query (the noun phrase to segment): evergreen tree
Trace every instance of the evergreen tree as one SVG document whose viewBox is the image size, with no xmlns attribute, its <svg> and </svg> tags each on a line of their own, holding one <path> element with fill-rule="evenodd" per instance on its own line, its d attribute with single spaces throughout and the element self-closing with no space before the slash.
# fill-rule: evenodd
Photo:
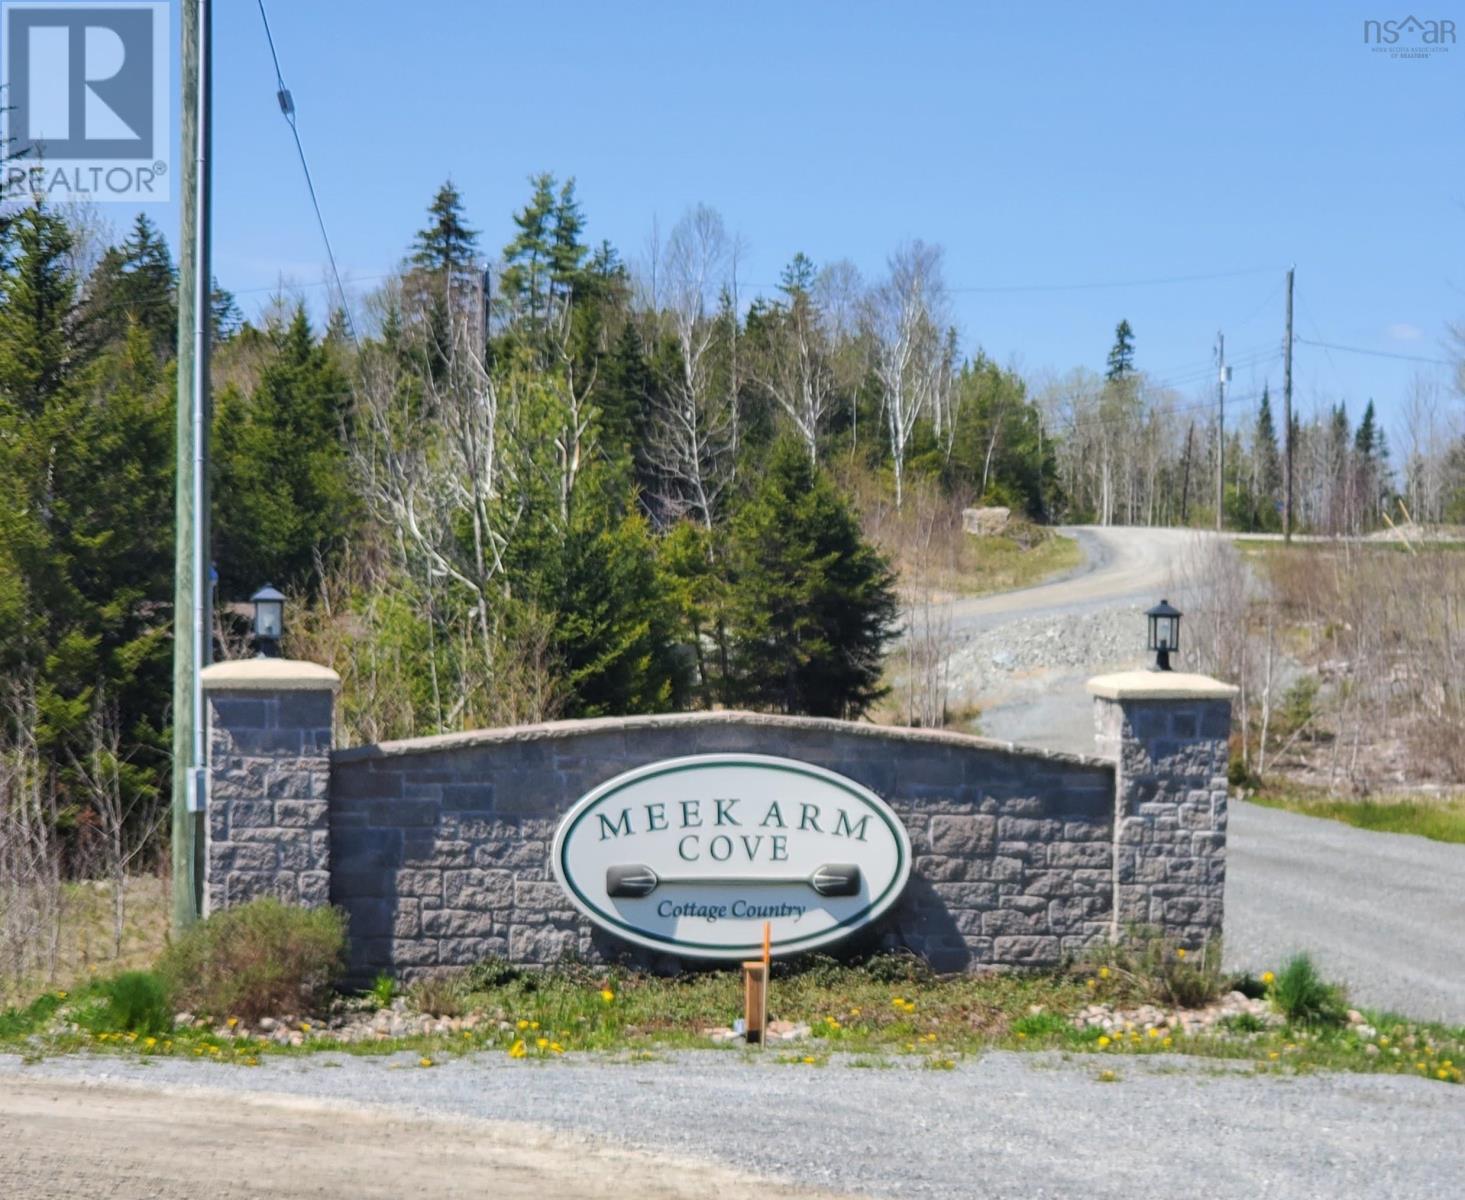
<svg viewBox="0 0 1465 1200">
<path fill-rule="evenodd" d="M 1269 388 L 1264 384 L 1254 435 L 1255 476 L 1258 505 L 1258 523 L 1260 528 L 1270 528 L 1273 517 L 1280 523 L 1280 501 L 1284 483 L 1281 458 L 1269 394 Z"/>
<path fill-rule="evenodd" d="M 529 178 L 534 190 L 529 203 L 512 217 L 518 231 L 503 251 L 506 266 L 500 278 L 500 290 L 517 311 L 526 314 L 531 324 L 536 321 L 545 307 L 545 277 L 552 270 L 554 261 L 556 201 L 553 176 L 546 172 Z"/>
<path fill-rule="evenodd" d="M 862 539 L 857 519 L 826 474 L 811 464 L 801 445 L 789 438 L 775 444 L 757 488 L 733 520 L 730 547 L 729 619 L 732 662 L 731 698 L 753 707 L 791 713 L 850 718 L 861 716 L 885 691 L 880 684 L 883 649 L 892 636 L 897 607 L 892 570 L 882 556 Z"/>
<path fill-rule="evenodd" d="M 1107 361 L 1106 380 L 1111 383 L 1122 381 L 1134 374 L 1134 336 L 1133 331 L 1127 319 L 1122 319 L 1116 327 L 1114 343 L 1109 353 Z"/>
<path fill-rule="evenodd" d="M 343 436 L 348 385 L 327 348 L 316 344 L 302 306 L 286 328 L 260 337 L 268 357 L 257 384 L 248 398 L 232 387 L 218 397 L 215 417 L 216 481 L 214 501 L 216 547 L 222 594 L 246 595 L 266 581 L 281 587 L 305 585 L 313 577 L 317 553 L 327 557 L 338 548 L 354 521 L 355 508 Z"/>
<path fill-rule="evenodd" d="M 75 303 L 76 284 L 67 262 L 73 239 L 64 221 L 38 203 L 22 210 L 5 228 L 9 246 L 0 261 L 0 397 L 22 414 L 37 416 L 61 390 L 73 357 L 67 334 Z"/>
<path fill-rule="evenodd" d="M 163 360 L 172 357 L 177 330 L 177 273 L 165 240 L 146 215 L 139 214 L 128 237 L 118 246 L 108 247 L 90 278 L 79 314 L 79 336 L 85 352 L 92 353 L 124 341 L 129 324 L 139 325 L 157 356 Z"/>
<path fill-rule="evenodd" d="M 455 287 L 470 279 L 478 251 L 478 233 L 467 225 L 461 194 L 450 179 L 441 185 L 428 209 L 430 223 L 415 234 L 411 259 L 413 266 L 439 279 L 446 279 Z"/>
</svg>

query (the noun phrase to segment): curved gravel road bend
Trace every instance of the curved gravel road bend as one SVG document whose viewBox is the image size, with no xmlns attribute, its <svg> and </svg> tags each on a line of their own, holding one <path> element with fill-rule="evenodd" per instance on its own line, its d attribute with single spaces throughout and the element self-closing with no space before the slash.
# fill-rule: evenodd
<svg viewBox="0 0 1465 1200">
<path fill-rule="evenodd" d="M 443 1197 L 716 1196 L 742 1200 L 749 1176 L 836 1193 L 957 1200 L 1189 1200 L 1256 1200 L 1257 1196 L 1330 1200 L 1431 1200 L 1458 1192 L 1465 1088 L 1400 1076 L 1331 1074 L 1291 1077 L 1254 1075 L 1250 1066 L 1170 1057 L 1114 1059 L 995 1053 L 943 1073 L 902 1064 L 887 1070 L 779 1064 L 776 1056 L 704 1050 L 656 1063 L 604 1063 L 580 1057 L 536 1065 L 483 1054 L 423 1071 L 403 1061 L 334 1056 L 272 1061 L 254 1069 L 176 1060 L 48 1060 L 15 1077 L 16 1060 L 0 1060 L 0 1173 L 7 1195 L 154 1197 Z M 142 1087 L 135 1111 L 167 1138 L 127 1148 L 111 1120 L 78 1126 L 92 1105 L 72 1080 L 108 1073 L 95 1105 L 111 1116 L 124 1087 Z M 665 1155 L 716 1162 L 738 1173 L 722 1178 L 705 1167 L 679 1191 Z M 282 1098 L 263 1110 L 240 1101 L 245 1093 Z M 342 1116 L 340 1102 L 389 1106 Z M 600 1149 L 543 1127 L 610 1141 Z M 1120 1079 L 1100 1083 L 1097 1072 L 1111 1062 Z M 57 1104 L 69 1115 L 64 1123 L 47 1118 Z M 150 1170 L 165 1183 L 148 1187 Z"/>
</svg>

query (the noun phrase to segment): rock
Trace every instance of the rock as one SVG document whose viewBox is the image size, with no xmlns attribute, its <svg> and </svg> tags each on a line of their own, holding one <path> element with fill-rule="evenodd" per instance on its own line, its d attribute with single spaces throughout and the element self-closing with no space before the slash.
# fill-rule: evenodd
<svg viewBox="0 0 1465 1200">
<path fill-rule="evenodd" d="M 1364 1018 L 1358 1010 L 1350 1009 L 1347 1013 L 1347 1020 L 1350 1025 L 1359 1025 L 1364 1022 Z"/>
<path fill-rule="evenodd" d="M 1377 1057 L 1380 1053 L 1380 1048 L 1375 1044 L 1370 1043 L 1364 1047 L 1364 1052 L 1367 1057 Z"/>
<path fill-rule="evenodd" d="M 190 1027 L 195 1019 L 193 1014 L 186 1012 L 178 1012 L 174 1018 L 174 1027 Z"/>
<path fill-rule="evenodd" d="M 964 509 L 962 514 L 963 528 L 966 533 L 978 536 L 993 536 L 1001 534 L 1006 530 L 1011 514 L 1010 508 L 998 506 Z"/>
<path fill-rule="evenodd" d="M 259 1021 L 258 1026 L 261 1031 L 267 1033 L 274 1031 L 277 1027 L 277 1023 L 274 1018 L 266 1017 Z"/>
</svg>

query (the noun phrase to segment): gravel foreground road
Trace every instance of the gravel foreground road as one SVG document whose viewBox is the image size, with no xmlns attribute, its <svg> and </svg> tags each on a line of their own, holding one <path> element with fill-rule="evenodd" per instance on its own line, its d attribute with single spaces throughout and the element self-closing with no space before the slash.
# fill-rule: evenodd
<svg viewBox="0 0 1465 1200">
<path fill-rule="evenodd" d="M 372 1060 L 333 1054 L 244 1068 L 176 1061 L 57 1059 L 26 1067 L 0 1057 L 0 1195 L 42 1199 L 98 1195 L 176 1200 L 196 1197 L 523 1197 L 829 1195 L 1032 1200 L 1036 1198 L 1341 1198 L 1407 1200 L 1452 1194 L 1459 1186 L 1465 1089 L 1403 1077 L 1347 1075 L 1258 1076 L 1248 1066 L 1174 1057 L 1108 1060 L 994 1053 L 949 1071 L 784 1065 L 768 1057 L 714 1051 L 680 1054 L 655 1063 L 611 1063 L 585 1058 L 530 1065 L 482 1055 L 423 1070 L 412 1059 Z M 1119 1081 L 1098 1082 L 1100 1066 L 1113 1064 Z"/>
</svg>

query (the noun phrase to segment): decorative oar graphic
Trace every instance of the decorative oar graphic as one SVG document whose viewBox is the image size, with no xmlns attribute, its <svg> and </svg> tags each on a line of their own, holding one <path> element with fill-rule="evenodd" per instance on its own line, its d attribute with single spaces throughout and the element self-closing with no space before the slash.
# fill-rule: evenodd
<svg viewBox="0 0 1465 1200">
<path fill-rule="evenodd" d="M 861 870 L 856 864 L 832 863 L 822 865 L 808 876 L 659 876 L 651 867 L 639 864 L 615 865 L 607 868 L 606 879 L 607 894 L 613 898 L 645 898 L 663 884 L 692 885 L 805 885 L 823 897 L 841 897 L 858 895 L 861 885 Z"/>
</svg>

